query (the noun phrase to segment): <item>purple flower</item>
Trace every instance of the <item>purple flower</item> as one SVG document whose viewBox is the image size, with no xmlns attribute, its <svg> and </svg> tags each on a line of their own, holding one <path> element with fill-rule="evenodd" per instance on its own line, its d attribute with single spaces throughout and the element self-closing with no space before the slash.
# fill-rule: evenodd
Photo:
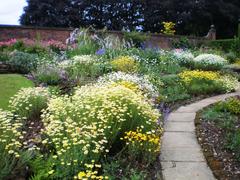
<svg viewBox="0 0 240 180">
<path fill-rule="evenodd" d="M 105 49 L 100 49 L 96 51 L 96 55 L 101 55 L 105 54 Z"/>
</svg>

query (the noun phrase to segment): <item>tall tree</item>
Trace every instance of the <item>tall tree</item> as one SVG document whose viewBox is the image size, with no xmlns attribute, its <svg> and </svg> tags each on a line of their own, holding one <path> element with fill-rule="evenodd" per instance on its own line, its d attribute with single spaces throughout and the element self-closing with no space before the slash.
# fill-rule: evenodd
<svg viewBox="0 0 240 180">
<path fill-rule="evenodd" d="M 237 31 L 238 18 L 240 14 L 240 0 L 216 0 L 212 1 L 208 0 L 130 0 L 27 0 L 28 4 L 24 9 L 24 13 L 20 19 L 21 24 L 26 25 L 30 25 L 56 27 L 87 27 L 91 25 L 97 29 L 100 29 L 106 27 L 110 30 L 123 30 L 121 29 L 133 30 L 138 29 L 143 31 L 158 32 L 162 29 L 162 21 L 171 21 L 176 23 L 177 34 L 204 36 L 207 32 L 211 24 L 215 25 L 217 29 L 217 35 L 220 37 L 233 37 Z"/>
</svg>

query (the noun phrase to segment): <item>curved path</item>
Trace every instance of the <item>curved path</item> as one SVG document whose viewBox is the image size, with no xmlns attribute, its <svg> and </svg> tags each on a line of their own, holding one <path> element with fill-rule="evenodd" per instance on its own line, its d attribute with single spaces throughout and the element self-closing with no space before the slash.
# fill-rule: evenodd
<svg viewBox="0 0 240 180">
<path fill-rule="evenodd" d="M 160 158 L 162 167 L 162 171 L 164 180 L 213 180 L 215 179 L 209 167 L 208 167 L 200 146 L 198 143 L 197 138 L 195 132 L 195 127 L 194 123 L 196 112 L 209 105 L 225 99 L 225 98 L 236 95 L 240 95 L 240 91 L 235 93 L 221 95 L 205 99 L 189 105 L 181 107 L 174 112 L 170 114 L 168 118 L 165 123 L 165 130 L 162 141 L 161 154 Z"/>
</svg>

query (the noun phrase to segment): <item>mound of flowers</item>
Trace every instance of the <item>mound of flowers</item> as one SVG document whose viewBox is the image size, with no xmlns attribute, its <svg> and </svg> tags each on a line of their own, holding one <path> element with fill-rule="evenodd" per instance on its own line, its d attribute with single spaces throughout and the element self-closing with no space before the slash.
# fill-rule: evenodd
<svg viewBox="0 0 240 180">
<path fill-rule="evenodd" d="M 0 152 L 11 155 L 13 152 L 17 158 L 21 159 L 21 155 L 17 151 L 32 152 L 31 160 L 28 165 L 32 169 L 34 178 L 46 179 L 47 178 L 58 178 L 63 179 L 69 177 L 75 177 L 81 179 L 85 177 L 95 177 L 101 179 L 108 177 L 101 176 L 101 162 L 109 153 L 114 154 L 119 153 L 124 146 L 129 147 L 124 151 L 128 154 L 134 155 L 137 159 L 142 159 L 145 157 L 151 157 L 151 159 L 155 159 L 160 149 L 160 137 L 162 133 L 161 125 L 157 125 L 160 115 L 150 102 L 146 100 L 142 93 L 120 84 L 110 86 L 105 84 L 101 85 L 97 84 L 76 88 L 75 93 L 71 96 L 50 97 L 49 92 L 45 89 L 37 88 L 21 90 L 14 98 L 11 103 L 14 114 L 18 115 L 24 119 L 11 124 L 7 124 L 11 122 L 7 117 L 14 116 L 2 111 L 0 126 L 6 129 L 1 134 L 1 138 L 10 133 L 11 137 L 5 140 L 0 140 L 6 142 Z M 31 118 L 34 112 L 36 114 L 42 111 L 41 119 L 43 126 L 39 135 L 41 137 L 35 145 L 35 148 L 28 148 L 32 145 L 25 142 L 26 138 L 23 132 L 25 119 Z M 135 141 L 140 144 L 138 148 L 131 144 Z M 12 135 L 18 136 L 12 139 Z M 137 139 L 138 135 L 141 139 Z M 18 148 L 18 151 L 13 150 Z"/>
<path fill-rule="evenodd" d="M 238 79 L 230 75 L 222 75 L 218 72 L 210 71 L 205 71 L 195 70 L 191 71 L 190 69 L 179 74 L 179 76 L 181 80 L 189 91 L 194 94 L 200 94 L 215 93 L 219 93 L 235 91 L 238 87 Z"/>
<path fill-rule="evenodd" d="M 218 70 L 222 68 L 222 67 L 228 63 L 227 60 L 226 60 L 220 56 L 212 54 L 202 54 L 200 55 L 195 58 L 194 57 L 195 67 L 197 68 L 207 70 Z"/>
</svg>

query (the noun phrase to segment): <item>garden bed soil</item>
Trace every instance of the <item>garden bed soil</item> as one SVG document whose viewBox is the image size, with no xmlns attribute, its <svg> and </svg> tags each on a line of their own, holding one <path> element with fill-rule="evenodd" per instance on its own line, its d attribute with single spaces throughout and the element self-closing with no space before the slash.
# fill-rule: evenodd
<svg viewBox="0 0 240 180">
<path fill-rule="evenodd" d="M 201 111 L 197 113 L 195 121 L 197 139 L 202 148 L 203 152 L 208 164 L 216 178 L 220 180 L 239 180 L 240 178 L 240 162 L 235 160 L 237 159 L 233 156 L 235 155 L 229 151 L 226 150 L 225 145 L 225 137 L 226 135 L 223 130 L 215 126 L 214 123 L 210 122 L 205 122 L 201 120 L 201 115 L 202 111 Z"/>
</svg>

